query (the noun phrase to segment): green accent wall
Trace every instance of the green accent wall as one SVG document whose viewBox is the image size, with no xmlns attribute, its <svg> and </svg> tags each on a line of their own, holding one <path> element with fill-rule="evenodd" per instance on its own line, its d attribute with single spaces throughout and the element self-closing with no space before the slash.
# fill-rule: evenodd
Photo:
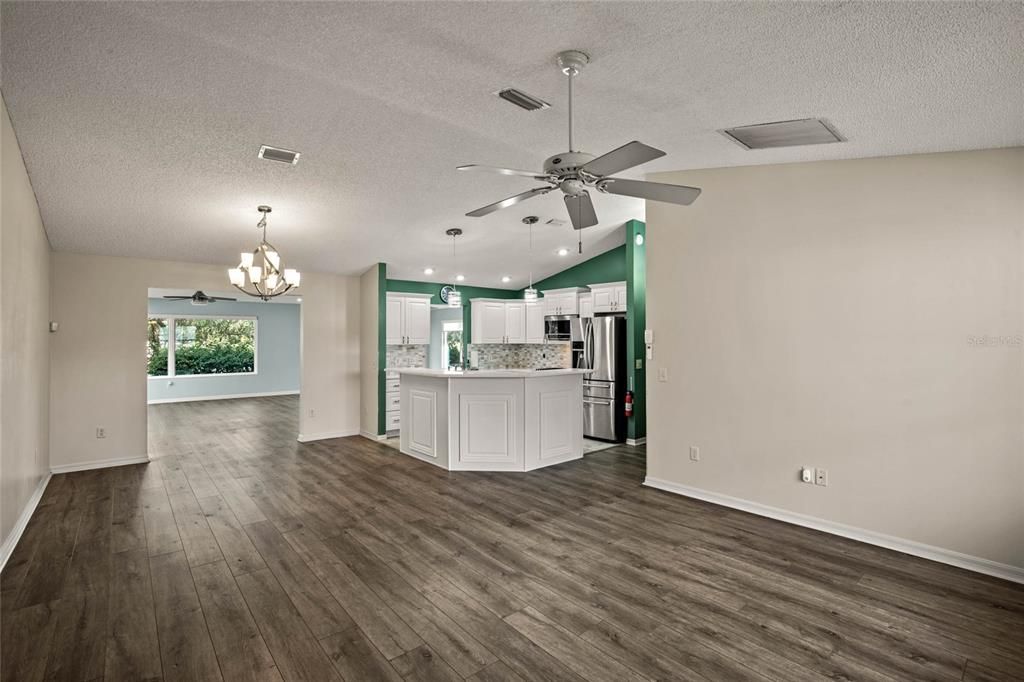
<svg viewBox="0 0 1024 682">
<path fill-rule="evenodd" d="M 378 420 L 377 435 L 384 435 L 386 431 L 386 416 L 385 412 L 386 394 L 386 375 L 385 371 L 386 355 L 386 274 L 387 267 L 385 263 L 377 263 L 378 273 L 378 350 Z"/>
<path fill-rule="evenodd" d="M 461 293 L 463 305 L 463 358 L 467 357 L 467 347 L 471 338 L 471 312 L 469 303 L 472 298 L 516 299 L 522 297 L 521 291 L 495 288 L 457 285 L 457 289 Z M 385 293 L 405 293 L 432 294 L 431 305 L 441 305 L 440 292 L 445 283 L 386 279 Z M 383 355 L 386 359 L 386 336 L 382 333 L 380 340 Z"/>
<path fill-rule="evenodd" d="M 573 287 L 578 287 L 601 283 L 627 280 L 627 245 L 616 247 L 565 270 L 535 283 L 534 287 L 540 291 Z"/>
<path fill-rule="evenodd" d="M 628 387 L 634 392 L 634 414 L 627 422 L 627 437 L 633 439 L 646 438 L 646 382 L 644 333 L 646 328 L 646 228 L 645 223 L 632 219 L 626 225 L 625 259 L 627 290 L 627 367 Z M 637 245 L 638 235 L 644 243 Z"/>
</svg>

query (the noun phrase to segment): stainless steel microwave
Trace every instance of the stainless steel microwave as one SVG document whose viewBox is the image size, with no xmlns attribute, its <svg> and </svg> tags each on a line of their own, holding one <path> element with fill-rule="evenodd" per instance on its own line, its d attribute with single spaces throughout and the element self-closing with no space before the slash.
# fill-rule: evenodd
<svg viewBox="0 0 1024 682">
<path fill-rule="evenodd" d="M 581 317 L 574 315 L 568 316 L 547 316 L 544 318 L 545 332 L 545 339 L 549 341 L 565 341 L 582 343 L 583 339 L 583 329 Z"/>
</svg>

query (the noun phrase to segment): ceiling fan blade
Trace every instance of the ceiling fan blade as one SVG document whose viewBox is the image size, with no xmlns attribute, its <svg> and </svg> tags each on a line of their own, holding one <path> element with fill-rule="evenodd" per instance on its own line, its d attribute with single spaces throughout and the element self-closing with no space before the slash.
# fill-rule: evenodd
<svg viewBox="0 0 1024 682">
<path fill-rule="evenodd" d="M 472 164 L 470 165 L 457 166 L 457 170 L 462 171 L 475 171 L 495 173 L 504 175 L 528 177 L 540 180 L 546 180 L 549 176 L 541 172 L 526 171 L 513 169 Z"/>
<path fill-rule="evenodd" d="M 539 187 L 507 198 L 498 202 L 482 207 L 466 214 L 468 217 L 481 217 L 502 209 L 516 204 L 532 197 L 552 191 L 555 187 Z"/>
<path fill-rule="evenodd" d="M 699 188 L 684 186 L 634 180 L 611 178 L 606 178 L 598 182 L 597 187 L 600 192 L 684 205 L 690 205 L 698 197 L 701 192 Z"/>
<path fill-rule="evenodd" d="M 235 298 L 223 297 L 217 297 L 213 296 L 215 297 L 209 297 L 209 300 L 214 301 L 237 301 L 237 299 Z"/>
<path fill-rule="evenodd" d="M 598 224 L 598 221 L 589 193 L 584 191 L 579 194 L 571 196 L 567 194 L 564 198 L 574 229 L 578 230 Z"/>
<path fill-rule="evenodd" d="M 632 141 L 612 151 L 592 160 L 580 168 L 581 171 L 597 177 L 608 176 L 642 164 L 665 155 L 666 153 L 637 141 Z"/>
<path fill-rule="evenodd" d="M 166 295 L 162 297 L 166 299 L 177 300 L 190 300 L 194 297 L 192 296 L 176 296 Z"/>
</svg>

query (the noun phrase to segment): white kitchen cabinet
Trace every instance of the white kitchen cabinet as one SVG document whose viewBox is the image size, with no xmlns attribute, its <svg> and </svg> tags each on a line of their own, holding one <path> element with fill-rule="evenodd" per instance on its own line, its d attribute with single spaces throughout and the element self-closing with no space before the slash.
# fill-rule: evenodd
<svg viewBox="0 0 1024 682">
<path fill-rule="evenodd" d="M 544 343 L 544 307 L 541 302 L 529 303 L 521 300 L 474 299 L 470 301 L 471 311 L 471 344 L 507 344 Z"/>
<path fill-rule="evenodd" d="M 472 324 L 471 341 L 475 344 L 500 344 L 505 342 L 507 321 L 506 317 L 505 302 L 494 300 L 473 299 L 471 303 L 471 318 Z"/>
<path fill-rule="evenodd" d="M 386 344 L 391 345 L 424 345 L 430 343 L 430 304 L 431 296 L 427 294 L 396 294 L 388 293 L 386 301 Z"/>
<path fill-rule="evenodd" d="M 593 298 L 592 303 L 593 313 L 604 313 L 623 312 L 627 310 L 627 289 L 625 281 L 590 285 L 590 289 Z"/>
<path fill-rule="evenodd" d="M 543 343 L 545 339 L 544 310 L 543 303 L 539 302 L 529 303 L 525 304 L 526 343 L 532 344 Z"/>
<path fill-rule="evenodd" d="M 505 304 L 505 315 L 506 319 L 505 328 L 505 343 L 526 343 L 526 330 L 525 303 L 521 302 L 510 302 Z"/>
<path fill-rule="evenodd" d="M 580 295 L 585 293 L 586 289 L 573 287 L 564 289 L 550 290 L 540 292 L 543 294 L 544 314 L 547 316 L 554 316 L 575 315 L 579 314 L 579 308 L 578 299 Z"/>
<path fill-rule="evenodd" d="M 593 303 L 593 294 L 587 293 L 589 294 L 581 294 L 578 299 L 579 311 L 580 318 L 592 318 L 594 314 Z"/>
</svg>

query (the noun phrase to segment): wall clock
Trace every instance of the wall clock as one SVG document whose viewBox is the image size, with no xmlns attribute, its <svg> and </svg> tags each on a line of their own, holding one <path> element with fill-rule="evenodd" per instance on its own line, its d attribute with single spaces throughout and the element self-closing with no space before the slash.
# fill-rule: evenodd
<svg viewBox="0 0 1024 682">
<path fill-rule="evenodd" d="M 450 285 L 446 285 L 441 288 L 439 295 L 442 302 L 446 304 L 449 303 L 449 294 L 456 290 Z"/>
</svg>

